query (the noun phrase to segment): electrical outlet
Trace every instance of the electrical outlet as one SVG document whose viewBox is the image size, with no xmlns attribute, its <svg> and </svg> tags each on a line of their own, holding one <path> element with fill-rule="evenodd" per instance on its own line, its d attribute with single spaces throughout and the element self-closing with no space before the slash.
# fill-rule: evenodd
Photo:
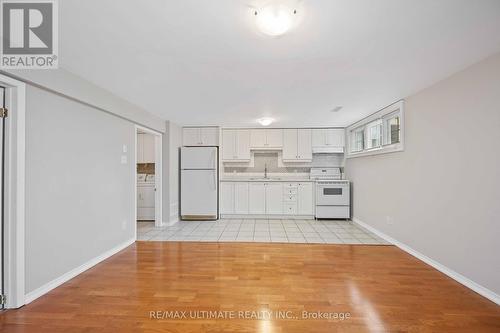
<svg viewBox="0 0 500 333">
<path fill-rule="evenodd" d="M 392 225 L 394 224 L 394 220 L 392 216 L 386 216 L 386 222 L 388 225 Z"/>
<path fill-rule="evenodd" d="M 123 145 L 122 150 L 123 153 L 127 153 L 128 151 L 128 146 L 127 145 Z"/>
</svg>

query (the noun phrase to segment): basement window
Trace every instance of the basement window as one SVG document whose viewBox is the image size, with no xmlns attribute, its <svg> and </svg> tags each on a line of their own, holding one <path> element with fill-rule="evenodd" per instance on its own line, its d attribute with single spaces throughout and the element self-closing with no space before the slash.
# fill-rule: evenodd
<svg viewBox="0 0 500 333">
<path fill-rule="evenodd" d="M 348 127 L 346 131 L 348 136 L 347 158 L 401 151 L 404 149 L 403 138 L 404 101 L 400 101 L 389 106 Z"/>
</svg>

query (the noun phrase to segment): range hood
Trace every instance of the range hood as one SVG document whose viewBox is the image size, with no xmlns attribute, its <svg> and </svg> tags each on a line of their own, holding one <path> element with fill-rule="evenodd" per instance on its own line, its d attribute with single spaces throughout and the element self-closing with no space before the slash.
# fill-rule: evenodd
<svg viewBox="0 0 500 333">
<path fill-rule="evenodd" d="M 340 153 L 340 154 L 344 153 L 344 147 L 337 147 L 333 146 L 329 147 L 323 147 L 325 146 L 321 147 L 313 147 L 312 150 L 313 154 L 325 154 Z"/>
</svg>

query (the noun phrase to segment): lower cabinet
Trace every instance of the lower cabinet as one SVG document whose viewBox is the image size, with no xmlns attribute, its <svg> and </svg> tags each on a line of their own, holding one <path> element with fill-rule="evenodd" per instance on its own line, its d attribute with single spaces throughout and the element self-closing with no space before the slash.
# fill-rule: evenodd
<svg viewBox="0 0 500 333">
<path fill-rule="evenodd" d="M 220 196 L 220 214 L 249 214 L 249 183 L 243 182 L 222 182 L 220 188 L 221 193 Z"/>
<path fill-rule="evenodd" d="M 314 184 L 310 182 L 306 183 L 298 183 L 297 190 L 297 215 L 314 215 Z"/>
<path fill-rule="evenodd" d="M 279 215 L 283 214 L 283 199 L 282 201 L 283 193 L 283 184 L 279 182 L 270 182 L 265 184 L 266 186 L 266 214 Z"/>
<path fill-rule="evenodd" d="M 249 214 L 249 183 L 243 182 L 237 182 L 235 183 L 234 184 L 234 213 L 237 214 Z"/>
<path fill-rule="evenodd" d="M 314 215 L 314 184 L 310 182 L 298 183 L 270 182 L 221 182 L 220 191 L 220 206 L 221 214 L 254 215 L 299 215 L 310 216 Z"/>
<path fill-rule="evenodd" d="M 221 182 L 220 187 L 220 213 L 223 214 L 234 214 L 234 198 L 235 200 L 234 193 L 234 184 L 236 183 L 228 182 Z"/>
<path fill-rule="evenodd" d="M 249 214 L 266 214 L 266 187 L 265 183 L 255 183 L 251 182 L 253 183 L 249 183 Z"/>
</svg>

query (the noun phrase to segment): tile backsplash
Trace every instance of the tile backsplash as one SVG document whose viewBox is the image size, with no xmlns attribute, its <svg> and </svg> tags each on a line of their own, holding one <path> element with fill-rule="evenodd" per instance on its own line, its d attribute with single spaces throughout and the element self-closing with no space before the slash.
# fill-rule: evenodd
<svg viewBox="0 0 500 333">
<path fill-rule="evenodd" d="M 238 166 L 224 165 L 224 173 L 231 173 L 235 172 L 240 173 L 255 173 L 264 172 L 265 167 L 267 164 L 267 169 L 269 173 L 308 173 L 311 167 L 343 167 L 344 159 L 343 154 L 325 154 L 313 155 L 313 161 L 310 163 L 302 163 L 282 165 L 279 161 L 280 154 L 274 151 L 272 152 L 254 152 L 254 163 L 252 167 L 242 166 Z"/>
</svg>

